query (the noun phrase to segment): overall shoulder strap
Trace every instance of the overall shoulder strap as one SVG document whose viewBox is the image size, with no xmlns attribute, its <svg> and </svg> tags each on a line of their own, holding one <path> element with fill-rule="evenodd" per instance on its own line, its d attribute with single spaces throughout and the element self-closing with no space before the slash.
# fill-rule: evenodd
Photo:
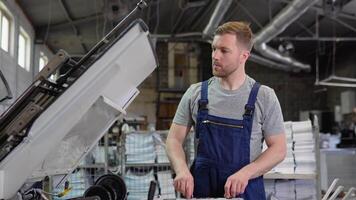
<svg viewBox="0 0 356 200">
<path fill-rule="evenodd" d="M 199 106 L 198 108 L 198 112 L 202 112 L 201 111 L 205 112 L 206 111 L 207 113 L 208 109 L 207 107 L 208 101 L 208 80 L 207 80 L 203 82 L 202 81 L 201 92 L 201 96 L 199 101 L 198 102 Z"/>
<path fill-rule="evenodd" d="M 257 97 L 258 92 L 261 85 L 257 82 L 255 82 L 251 91 L 249 97 L 247 104 L 245 106 L 245 110 L 244 117 L 253 117 L 253 115 L 255 108 L 255 104 Z"/>
<path fill-rule="evenodd" d="M 198 110 L 195 131 L 196 129 L 196 136 L 197 140 L 199 138 L 201 122 L 203 120 L 207 117 L 208 113 L 208 107 L 207 109 L 208 99 L 208 80 L 202 82 L 201 91 L 201 96 L 199 100 L 198 101 Z"/>
</svg>

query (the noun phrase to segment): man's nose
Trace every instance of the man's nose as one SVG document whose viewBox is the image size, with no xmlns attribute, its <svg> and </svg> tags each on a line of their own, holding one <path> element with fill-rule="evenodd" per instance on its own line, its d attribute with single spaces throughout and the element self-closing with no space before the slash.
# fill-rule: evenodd
<svg viewBox="0 0 356 200">
<path fill-rule="evenodd" d="M 219 60 L 221 56 L 222 55 L 218 52 L 220 51 L 215 50 L 217 51 L 213 51 L 212 54 L 213 61 L 214 60 Z"/>
</svg>

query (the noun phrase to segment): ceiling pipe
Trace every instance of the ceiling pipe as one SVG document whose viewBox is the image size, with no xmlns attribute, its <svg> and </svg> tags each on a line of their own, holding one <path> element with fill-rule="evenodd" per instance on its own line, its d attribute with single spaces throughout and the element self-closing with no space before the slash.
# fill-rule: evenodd
<svg viewBox="0 0 356 200">
<path fill-rule="evenodd" d="M 279 41 L 315 41 L 315 42 L 319 41 L 332 42 L 356 42 L 356 37 L 278 37 L 272 40 Z"/>
<path fill-rule="evenodd" d="M 218 1 L 214 10 L 210 18 L 208 23 L 204 29 L 203 32 L 203 36 L 206 37 L 212 37 L 216 28 L 217 28 L 219 24 L 222 20 L 225 14 L 229 8 L 233 0 L 218 0 Z"/>
<path fill-rule="evenodd" d="M 294 0 L 285 8 L 266 26 L 260 31 L 256 35 L 254 39 L 254 46 L 255 50 L 259 52 L 262 55 L 273 60 L 277 61 L 301 70 L 308 71 L 311 69 L 310 65 L 302 63 L 293 58 L 289 56 L 283 55 L 276 50 L 270 47 L 266 43 L 268 42 L 284 31 L 287 27 L 300 17 L 303 14 L 319 0 Z"/>
<path fill-rule="evenodd" d="M 292 71 L 292 68 L 290 66 L 279 63 L 276 62 L 265 58 L 255 54 L 251 53 L 248 60 L 261 65 L 269 67 L 275 69 L 286 71 Z"/>
<path fill-rule="evenodd" d="M 342 83 L 337 83 L 325 82 L 321 81 L 315 84 L 318 85 L 325 86 L 340 87 L 355 88 L 356 88 L 356 84 Z"/>
<path fill-rule="evenodd" d="M 356 79 L 354 78 L 345 77 L 341 77 L 333 75 L 330 76 L 320 81 L 317 80 L 315 84 L 316 85 L 328 86 L 339 87 L 343 87 L 356 88 Z"/>
</svg>

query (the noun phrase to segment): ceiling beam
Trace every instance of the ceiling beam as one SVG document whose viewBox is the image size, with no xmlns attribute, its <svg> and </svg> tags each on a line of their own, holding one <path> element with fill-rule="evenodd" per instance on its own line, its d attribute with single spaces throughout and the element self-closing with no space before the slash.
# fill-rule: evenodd
<svg viewBox="0 0 356 200">
<path fill-rule="evenodd" d="M 277 37 L 272 40 L 279 41 L 328 41 L 333 42 L 331 41 L 340 42 L 356 42 L 356 37 Z"/>
<path fill-rule="evenodd" d="M 54 24 L 50 24 L 49 26 L 51 30 L 54 30 L 66 28 L 70 26 L 75 25 L 75 26 L 91 22 L 95 20 L 103 19 L 104 17 L 102 13 L 98 14 L 91 15 L 84 17 L 73 20 L 70 22 L 68 22 L 68 20 Z M 42 26 L 38 26 L 34 28 L 38 30 L 47 29 L 48 25 L 44 25 Z"/>
<path fill-rule="evenodd" d="M 237 3 L 237 7 L 238 5 L 246 15 L 261 29 L 264 27 L 261 22 L 259 22 L 257 18 L 255 18 L 253 14 L 250 11 L 250 10 L 240 3 L 241 2 L 235 1 Z"/>
<path fill-rule="evenodd" d="M 328 18 L 336 22 L 354 32 L 356 32 L 356 27 L 354 27 L 347 23 L 343 21 L 339 18 L 338 17 L 334 17 L 326 15 L 323 16 L 318 14 L 320 13 L 318 12 L 316 13 L 320 24 L 321 19 L 322 20 L 326 20 L 324 19 Z M 310 34 L 308 30 L 309 30 L 316 26 L 316 21 L 313 21 L 309 26 L 302 29 L 304 30 L 297 32 L 299 33 L 295 34 L 294 38 L 298 37 L 300 34 L 306 31 Z M 315 33 L 311 38 L 315 38 L 316 37 Z M 347 40 L 341 39 L 338 41 L 345 41 Z M 324 41 L 326 40 L 322 40 L 320 41 Z M 302 25 L 301 23 L 300 25 Z M 350 41 L 352 41 L 351 39 Z"/>
<path fill-rule="evenodd" d="M 353 30 L 351 31 L 356 32 L 356 28 L 345 22 L 336 17 L 329 17 L 328 15 L 328 18 L 347 28 L 350 30 Z"/>
<path fill-rule="evenodd" d="M 73 24 L 73 20 L 69 13 L 68 8 L 65 2 L 63 1 L 65 0 L 58 0 L 61 8 L 63 11 L 73 30 L 75 35 L 76 35 L 81 44 L 82 47 L 84 51 L 84 53 L 88 52 L 88 50 L 84 43 L 82 43 L 80 33 L 76 26 Z"/>
<path fill-rule="evenodd" d="M 189 20 L 185 20 L 182 24 L 181 22 L 183 17 L 188 10 L 194 8 L 198 10 L 192 15 L 194 16 L 190 16 L 190 19 L 194 18 L 194 20 L 199 13 L 200 15 L 201 8 L 202 8 L 207 5 L 207 1 L 203 0 L 205 1 L 189 2 L 184 6 L 176 20 L 174 24 L 171 32 L 174 34 L 175 33 L 177 33 L 184 28 L 185 28 L 185 26 Z"/>
<path fill-rule="evenodd" d="M 209 18 L 211 12 L 213 12 L 214 8 L 216 4 L 216 3 L 213 2 L 215 1 L 208 1 L 207 6 L 206 4 L 203 10 L 203 13 L 201 15 L 191 26 L 191 30 L 195 30 L 198 29 L 199 25 L 200 27 L 201 25 L 206 23 L 205 20 Z"/>
<path fill-rule="evenodd" d="M 295 35 L 294 33 L 294 37 L 297 37 L 301 35 L 302 33 L 307 32 L 308 34 L 313 33 L 313 36 L 316 36 L 316 34 L 311 31 L 311 29 L 315 28 L 314 29 L 315 31 L 316 21 L 312 21 L 310 24 L 306 25 L 303 26 L 306 27 L 301 29 L 303 30 L 298 31 Z M 320 22 L 320 21 L 325 19 L 327 17 L 319 15 L 319 12 L 315 12 L 317 19 L 318 17 L 319 24 Z M 302 25 L 300 22 L 299 25 Z M 311 32 L 307 31 L 308 30 L 310 30 L 310 31 Z"/>
<path fill-rule="evenodd" d="M 185 29 L 186 27 L 190 27 L 192 24 L 193 23 L 201 16 L 202 12 L 204 9 L 204 7 L 196 7 L 194 12 L 190 17 L 189 15 L 189 19 L 184 21 L 181 26 L 179 26 L 176 32 L 178 33 Z"/>
<path fill-rule="evenodd" d="M 309 35 L 314 36 L 316 35 L 307 27 L 303 24 L 297 21 L 296 20 L 296 24 L 304 30 L 305 30 L 305 33 L 306 31 Z"/>
</svg>

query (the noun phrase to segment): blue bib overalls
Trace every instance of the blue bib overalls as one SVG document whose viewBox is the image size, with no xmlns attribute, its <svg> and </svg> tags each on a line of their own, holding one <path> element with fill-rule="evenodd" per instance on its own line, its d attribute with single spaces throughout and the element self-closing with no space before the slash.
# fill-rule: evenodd
<svg viewBox="0 0 356 200">
<path fill-rule="evenodd" d="M 202 82 L 201 97 L 199 104 L 196 126 L 196 136 L 199 140 L 197 154 L 192 171 L 194 179 L 194 198 L 219 197 L 224 197 L 224 186 L 228 177 L 250 163 L 250 142 L 254 110 L 256 99 L 260 84 L 256 82 L 253 87 L 249 96 L 248 102 L 245 107 L 245 112 L 242 120 L 238 120 L 209 115 L 207 106 L 208 102 L 208 81 Z M 265 194 L 263 176 L 249 180 L 249 181 L 244 193 L 238 196 L 246 200 L 266 200 Z"/>
</svg>

